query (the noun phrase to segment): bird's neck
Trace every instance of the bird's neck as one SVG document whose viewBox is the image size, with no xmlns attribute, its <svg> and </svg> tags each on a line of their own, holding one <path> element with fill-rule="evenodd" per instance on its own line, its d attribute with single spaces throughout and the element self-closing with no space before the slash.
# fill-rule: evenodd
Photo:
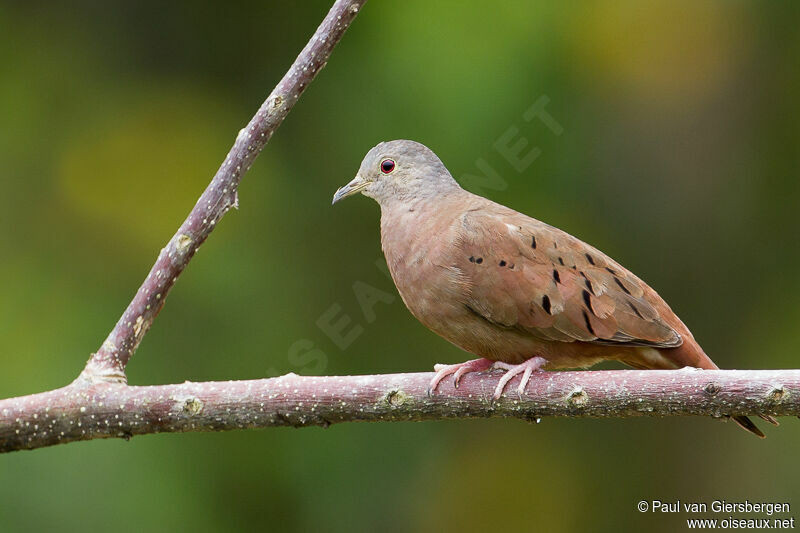
<svg viewBox="0 0 800 533">
<path fill-rule="evenodd" d="M 463 189 L 452 179 L 442 181 L 431 187 L 416 187 L 396 186 L 392 189 L 390 194 L 382 194 L 374 198 L 380 205 L 382 214 L 388 214 L 393 215 L 405 212 L 419 212 L 425 209 L 435 209 L 439 205 L 445 204 L 468 193 Z"/>
<path fill-rule="evenodd" d="M 457 206 L 462 198 L 470 193 L 458 187 L 434 194 L 428 195 L 421 194 L 409 195 L 401 198 L 395 197 L 379 202 L 381 211 L 381 223 L 382 231 L 397 226 L 403 227 L 412 226 L 421 231 L 427 229 L 430 224 L 436 225 L 440 217 L 436 215 L 443 213 L 450 206 Z"/>
</svg>

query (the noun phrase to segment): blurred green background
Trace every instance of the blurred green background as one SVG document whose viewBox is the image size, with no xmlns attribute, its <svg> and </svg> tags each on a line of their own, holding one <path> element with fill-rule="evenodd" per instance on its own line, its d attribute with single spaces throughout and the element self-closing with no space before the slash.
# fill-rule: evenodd
<svg viewBox="0 0 800 533">
<path fill-rule="evenodd" d="M 411 138 L 433 147 L 456 177 L 475 173 L 481 157 L 504 178 L 478 192 L 575 234 L 610 254 L 658 289 L 721 368 L 797 368 L 800 326 L 798 149 L 800 145 L 800 13 L 795 2 L 718 1 L 532 2 L 408 2 L 369 2 L 320 74 L 241 183 L 240 210 L 227 216 L 189 267 L 128 368 L 131 384 L 254 378 L 280 374 L 352 374 L 431 370 L 433 363 L 465 360 L 466 355 L 416 323 L 379 269 L 378 207 L 366 198 L 330 207 L 332 192 L 353 177 L 365 152 L 382 139 Z M 235 137 L 302 48 L 331 4 L 323 0 L 298 2 L 0 3 L 0 354 L 0 397 L 53 389 L 73 379 L 116 321 L 157 255 L 209 181 Z M 683 530 L 686 516 L 641 514 L 634 508 L 640 499 L 788 501 L 800 510 L 799 420 L 787 419 L 762 442 L 729 425 L 703 418 L 546 421 L 536 425 L 510 420 L 344 425 L 318 429 L 163 435 L 81 443 L 0 457 L 0 527 L 3 531 L 280 530 L 530 530 L 554 531 Z M 542 154 L 518 173 L 492 145 L 512 127 Z M 364 330 L 343 350 L 315 324 L 330 309 Z M 396 296 L 391 304 L 378 303 L 371 323 L 352 292 L 359 281 Z M 522 114 L 543 95 L 561 134 Z M 308 361 L 290 355 L 297 341 L 316 350 Z"/>
</svg>

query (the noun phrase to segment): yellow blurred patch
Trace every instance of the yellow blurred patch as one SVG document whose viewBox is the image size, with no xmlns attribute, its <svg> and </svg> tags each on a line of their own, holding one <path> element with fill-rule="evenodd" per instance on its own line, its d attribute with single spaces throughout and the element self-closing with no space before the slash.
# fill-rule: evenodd
<svg viewBox="0 0 800 533">
<path fill-rule="evenodd" d="M 72 208 L 99 224 L 99 231 L 113 232 L 115 238 L 127 239 L 146 246 L 166 242 L 189 211 L 218 168 L 237 133 L 230 128 L 220 128 L 220 123 L 231 124 L 231 120 L 213 100 L 185 89 L 167 89 L 159 87 L 158 94 L 135 95 L 133 104 L 128 100 L 113 113 L 107 113 L 93 121 L 89 120 L 70 140 L 57 163 L 56 173 L 64 201 Z"/>
<path fill-rule="evenodd" d="M 618 89 L 674 104 L 675 99 L 699 99 L 728 82 L 736 67 L 742 63 L 754 37 L 746 22 L 747 11 L 741 3 L 700 1 L 647 1 L 602 2 L 598 0 L 573 11 L 573 16 L 566 24 L 566 36 L 576 60 L 575 71 Z"/>
</svg>

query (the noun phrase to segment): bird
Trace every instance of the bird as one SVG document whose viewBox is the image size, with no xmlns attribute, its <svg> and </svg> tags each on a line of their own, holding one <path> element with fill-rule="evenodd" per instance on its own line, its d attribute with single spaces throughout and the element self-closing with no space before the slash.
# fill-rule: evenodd
<svg viewBox="0 0 800 533">
<path fill-rule="evenodd" d="M 376 200 L 381 210 L 380 225 L 381 244 L 392 279 L 407 309 L 427 328 L 477 358 L 459 364 L 437 365 L 428 391 L 432 394 L 443 379 L 452 374 L 456 388 L 464 374 L 500 368 L 506 371 L 496 386 L 492 399 L 500 399 L 511 379 L 522 373 L 517 392 L 522 395 L 533 374 L 544 370 L 589 367 L 604 360 L 615 360 L 637 369 L 718 368 L 698 344 L 693 335 L 655 290 L 606 254 L 562 230 L 463 189 L 433 151 L 421 143 L 409 140 L 381 141 L 366 154 L 354 179 L 334 192 L 333 204 L 358 193 Z M 733 416 L 735 423 L 763 439 L 762 431 L 747 416 Z M 764 414 L 763 419 L 778 425 L 773 418 Z"/>
</svg>

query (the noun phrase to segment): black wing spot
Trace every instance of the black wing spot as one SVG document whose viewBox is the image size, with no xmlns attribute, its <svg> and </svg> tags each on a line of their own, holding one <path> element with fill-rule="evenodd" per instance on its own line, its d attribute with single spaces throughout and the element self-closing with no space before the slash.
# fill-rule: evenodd
<svg viewBox="0 0 800 533">
<path fill-rule="evenodd" d="M 606 270 L 613 275 L 616 275 L 616 271 L 613 269 L 609 267 L 605 267 Z"/>
<path fill-rule="evenodd" d="M 536 237 L 534 236 L 532 236 L 531 248 L 536 249 L 537 247 Z"/>
<path fill-rule="evenodd" d="M 477 264 L 481 264 L 483 262 L 483 258 L 482 257 L 478 257 L 475 261 Z"/>
<path fill-rule="evenodd" d="M 614 279 L 614 280 L 619 287 L 627 294 L 629 295 L 631 294 L 621 281 L 620 279 L 615 276 Z"/>
<path fill-rule="evenodd" d="M 585 310 L 581 313 L 583 313 L 583 317 L 585 321 L 585 324 L 587 329 L 593 336 L 597 337 L 591 325 L 587 312 Z"/>
<path fill-rule="evenodd" d="M 501 260 L 499 263 L 499 266 L 502 267 L 506 266 L 506 264 L 507 264 L 505 260 Z"/>
<path fill-rule="evenodd" d="M 555 268 L 553 271 L 553 278 L 556 283 L 561 283 L 560 275 L 558 271 Z"/>
<path fill-rule="evenodd" d="M 644 318 L 635 305 L 631 302 L 627 302 L 629 306 L 633 311 L 640 319 L 644 319 Z"/>
<path fill-rule="evenodd" d="M 470 262 L 474 263 L 475 261 L 475 260 L 474 256 L 470 256 L 469 259 Z"/>
<path fill-rule="evenodd" d="M 583 299 L 586 306 L 589 310 L 593 311 L 591 303 L 591 297 L 590 293 L 586 290 L 583 290 L 582 293 Z"/>
<path fill-rule="evenodd" d="M 589 253 L 585 253 L 585 256 L 591 265 L 595 265 L 595 263 L 594 259 Z"/>
<path fill-rule="evenodd" d="M 559 257 L 558 259 L 559 263 L 563 266 L 565 266 L 565 264 L 562 257 Z"/>
<path fill-rule="evenodd" d="M 593 289 L 593 286 L 591 282 L 587 277 L 584 272 L 580 271 L 580 275 L 584 278 L 586 287 L 593 294 L 597 295 Z"/>
<path fill-rule="evenodd" d="M 551 303 L 548 295 L 544 295 L 542 298 L 542 306 L 545 311 L 549 314 L 553 314 L 551 312 Z"/>
</svg>

